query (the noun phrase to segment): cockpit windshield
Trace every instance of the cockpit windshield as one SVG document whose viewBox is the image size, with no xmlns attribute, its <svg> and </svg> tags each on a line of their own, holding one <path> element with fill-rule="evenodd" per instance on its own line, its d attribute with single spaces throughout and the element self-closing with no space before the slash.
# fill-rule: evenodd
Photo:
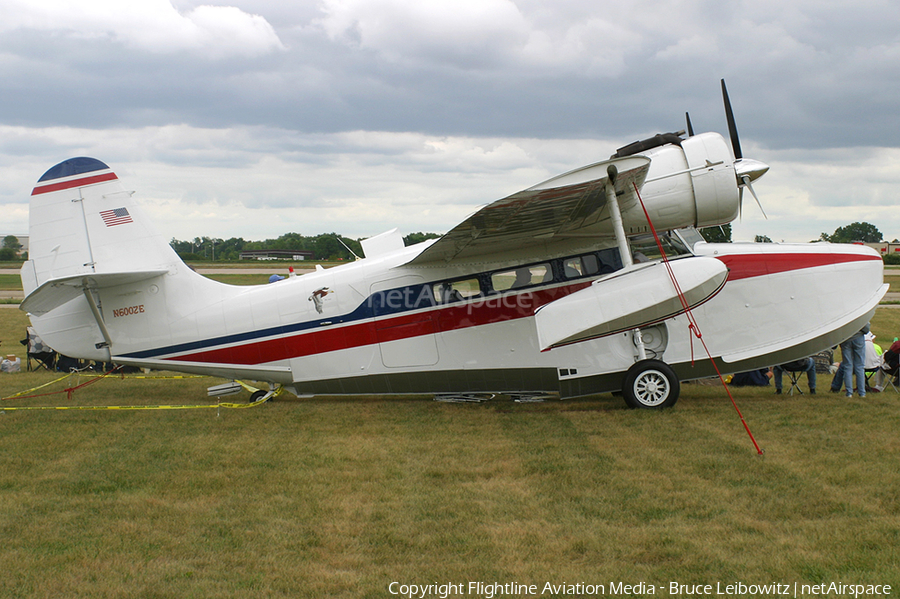
<svg viewBox="0 0 900 599">
<path fill-rule="evenodd" d="M 660 242 L 668 259 L 691 255 L 693 245 L 696 241 L 689 231 L 697 232 L 691 228 L 677 231 L 667 231 L 659 235 Z M 656 260 L 662 257 L 654 236 L 643 236 L 630 239 L 634 263 L 638 263 Z M 703 241 L 702 237 L 696 232 L 696 237 Z"/>
</svg>

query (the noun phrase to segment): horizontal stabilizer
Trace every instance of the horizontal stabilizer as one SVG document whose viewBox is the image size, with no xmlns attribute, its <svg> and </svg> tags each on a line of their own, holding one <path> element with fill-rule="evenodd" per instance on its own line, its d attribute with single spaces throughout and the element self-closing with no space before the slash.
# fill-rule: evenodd
<svg viewBox="0 0 900 599">
<path fill-rule="evenodd" d="M 20 309 L 26 312 L 36 315 L 42 315 L 82 295 L 84 289 L 100 289 L 130 284 L 168 274 L 168 270 L 156 270 L 73 275 L 49 280 L 42 284 L 28 295 L 21 304 Z"/>
<path fill-rule="evenodd" d="M 534 314 L 541 351 L 594 338 L 606 336 L 644 326 L 670 318 L 685 311 L 665 263 L 638 264 L 597 280 L 591 286 L 543 306 Z M 692 308 L 711 298 L 725 285 L 728 272 L 727 267 L 718 259 L 705 257 L 691 257 L 668 262 L 688 306 Z"/>
</svg>

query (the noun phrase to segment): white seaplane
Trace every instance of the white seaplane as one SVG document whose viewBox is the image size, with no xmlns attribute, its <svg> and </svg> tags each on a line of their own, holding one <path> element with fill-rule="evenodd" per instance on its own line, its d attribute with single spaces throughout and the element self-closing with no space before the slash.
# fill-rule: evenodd
<svg viewBox="0 0 900 599">
<path fill-rule="evenodd" d="M 682 132 L 660 135 L 622 148 L 610 159 L 563 174 L 485 206 L 438 239 L 406 247 L 396 230 L 362 241 L 365 259 L 260 286 L 234 286 L 211 281 L 188 268 L 154 228 L 109 166 L 93 158 L 72 158 L 47 170 L 32 191 L 30 207 L 30 258 L 20 271 L 26 296 L 21 306 L 44 341 L 62 354 L 83 359 L 268 383 L 251 398 L 260 402 L 282 388 L 297 394 L 428 394 L 466 399 L 497 392 L 521 398 L 582 396 L 620 390 L 629 406 L 643 408 L 671 407 L 679 397 L 680 381 L 764 367 L 804 357 L 849 338 L 871 318 L 886 289 L 880 255 L 863 245 L 706 243 L 695 229 L 732 222 L 739 214 L 743 190 L 769 169 L 764 163 L 743 158 L 723 81 L 731 144 L 717 133 Z M 661 232 L 659 245 L 646 245 L 654 230 Z"/>
</svg>

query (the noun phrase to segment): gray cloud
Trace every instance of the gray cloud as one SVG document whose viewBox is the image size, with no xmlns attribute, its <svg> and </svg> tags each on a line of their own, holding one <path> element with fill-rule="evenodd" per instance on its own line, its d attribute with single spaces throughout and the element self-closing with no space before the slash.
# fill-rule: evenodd
<svg viewBox="0 0 900 599">
<path fill-rule="evenodd" d="M 871 210 L 872 217 L 889 218 L 877 209 L 893 200 L 898 178 L 893 168 L 900 92 L 900 8 L 893 3 L 871 0 L 845 7 L 809 0 L 790 2 L 637 1 L 617 6 L 587 1 L 493 0 L 325 0 L 297 3 L 245 0 L 219 2 L 147 0 L 125 3 L 101 0 L 75 4 L 61 0 L 9 0 L 0 7 L 0 120 L 4 181 L 0 186 L 0 202 L 17 215 L 35 178 L 49 166 L 76 153 L 93 153 L 146 184 L 155 168 L 154 196 L 169 202 L 285 209 L 292 204 L 348 233 L 369 234 L 388 216 L 400 217 L 399 225 L 421 230 L 412 211 L 392 211 L 391 205 L 480 202 L 493 200 L 471 192 L 511 193 L 555 172 L 607 157 L 617 146 L 654 133 L 684 128 L 684 112 L 689 110 L 696 130 L 726 131 L 717 79 L 727 78 L 746 154 L 771 163 L 772 171 L 758 186 L 772 218 L 764 222 L 749 213 L 734 228 L 776 232 L 772 237 L 806 240 Z M 387 216 L 351 231 L 361 220 L 341 221 L 340 207 L 361 206 L 368 199 Z M 794 233 L 776 218 L 782 207 L 790 215 L 803 208 L 804 229 Z M 455 223 L 427 216 L 426 224 L 444 231 Z M 164 174 L 184 186 L 179 190 L 157 181 Z M 234 235 L 242 225 L 217 224 Z M 459 185 L 455 198 L 444 190 L 446 185 Z M 491 152 L 505 140 L 509 151 Z"/>
</svg>

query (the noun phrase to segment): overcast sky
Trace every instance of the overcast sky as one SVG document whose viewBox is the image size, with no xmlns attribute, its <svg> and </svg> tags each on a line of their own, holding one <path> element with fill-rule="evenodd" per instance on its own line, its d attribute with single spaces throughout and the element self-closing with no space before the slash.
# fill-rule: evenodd
<svg viewBox="0 0 900 599">
<path fill-rule="evenodd" d="M 333 231 L 357 238 L 388 230 L 445 232 L 477 207 L 573 168 L 608 158 L 618 147 L 655 133 L 684 129 L 684 113 L 689 110 L 695 131 L 716 131 L 728 136 L 718 79 L 726 78 L 745 156 L 769 163 L 771 171 L 755 185 L 769 218 L 765 221 L 750 197 L 734 230 L 735 240 L 765 235 L 777 241 L 809 241 L 853 221 L 871 221 L 889 240 L 900 236 L 900 4 L 894 0 L 755 0 L 744 2 L 692 0 L 610 2 L 597 0 L 217 0 L 212 4 L 180 0 L 0 0 L 0 233 L 27 233 L 28 196 L 37 179 L 51 166 L 72 156 L 93 156 L 110 165 L 167 236 L 263 239 L 291 231 L 307 235 Z"/>
</svg>

